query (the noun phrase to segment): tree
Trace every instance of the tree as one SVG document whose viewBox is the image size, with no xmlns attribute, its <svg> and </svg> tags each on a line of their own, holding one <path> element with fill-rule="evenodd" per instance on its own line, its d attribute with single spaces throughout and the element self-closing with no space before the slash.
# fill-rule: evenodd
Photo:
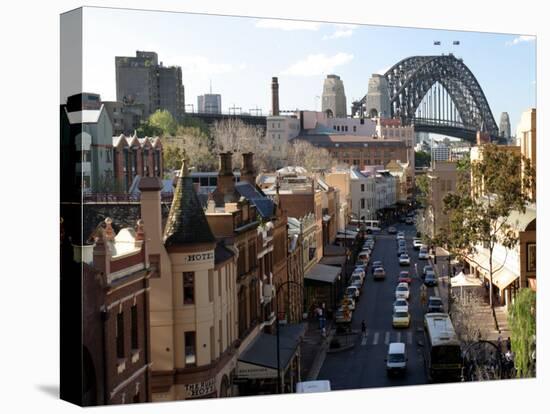
<svg viewBox="0 0 550 414">
<path fill-rule="evenodd" d="M 215 122 L 212 128 L 212 141 L 213 150 L 219 153 L 229 151 L 233 152 L 233 166 L 241 165 L 241 154 L 249 152 L 254 153 L 254 162 L 260 169 L 271 170 L 274 166 L 276 161 L 271 154 L 271 148 L 262 129 L 258 127 L 247 125 L 239 119 L 230 118 L 219 122 Z"/>
<path fill-rule="evenodd" d="M 498 147 L 492 143 L 480 147 L 480 156 L 478 160 L 463 163 L 459 172 L 456 192 L 445 195 L 444 201 L 444 211 L 449 216 L 449 227 L 448 231 L 438 233 L 434 242 L 440 245 L 445 245 L 455 256 L 469 259 L 489 274 L 490 286 L 489 295 L 491 308 L 493 304 L 493 275 L 501 269 L 504 264 L 495 269 L 493 263 L 493 254 L 496 247 L 500 245 L 507 249 L 513 249 L 518 243 L 518 234 L 508 219 L 513 211 L 525 212 L 526 206 L 530 199 L 528 195 L 531 186 L 533 173 L 527 164 L 522 170 L 522 157 L 505 147 Z M 475 255 L 480 245 L 487 249 L 489 258 L 488 267 L 484 267 L 475 260 Z"/>
<path fill-rule="evenodd" d="M 158 110 L 150 115 L 147 121 L 142 122 L 137 132 L 138 136 L 172 136 L 176 133 L 177 127 L 177 123 L 170 112 L 166 110 Z"/>
<path fill-rule="evenodd" d="M 425 151 L 418 151 L 416 152 L 415 153 L 415 167 L 429 167 L 431 160 L 431 154 Z"/>
<path fill-rule="evenodd" d="M 327 149 L 316 147 L 304 140 L 298 140 L 288 145 L 287 154 L 288 165 L 301 166 L 309 171 L 313 171 L 316 169 L 321 169 L 325 170 L 330 168 L 335 163 Z"/>
<path fill-rule="evenodd" d="M 535 315 L 536 303 L 535 293 L 530 288 L 521 288 L 511 307 L 508 316 L 508 320 L 511 331 L 511 346 L 514 353 L 514 361 L 516 372 L 518 377 L 530 377 L 535 375 L 535 363 L 532 354 L 534 352 L 536 328 L 536 319 Z"/>
<path fill-rule="evenodd" d="M 164 140 L 164 165 L 167 170 L 180 169 L 184 151 L 190 161 L 192 166 L 198 171 L 213 171 L 216 167 L 216 158 L 213 152 L 211 143 L 207 135 L 202 132 L 198 127 L 186 127 L 178 126 L 175 137 L 169 137 Z"/>
</svg>

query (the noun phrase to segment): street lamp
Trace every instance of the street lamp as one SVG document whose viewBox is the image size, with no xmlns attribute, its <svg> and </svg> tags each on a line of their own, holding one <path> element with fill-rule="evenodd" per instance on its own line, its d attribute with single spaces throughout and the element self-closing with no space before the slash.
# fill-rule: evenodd
<svg viewBox="0 0 550 414">
<path fill-rule="evenodd" d="M 281 381 L 280 358 L 280 336 L 279 315 L 279 308 L 278 304 L 279 292 L 282 287 L 288 284 L 294 284 L 302 289 L 302 296 L 303 294 L 303 287 L 298 283 L 292 280 L 288 280 L 280 285 L 277 289 L 275 297 L 276 301 L 275 300 L 276 312 L 276 334 L 277 356 L 277 392 L 278 394 L 282 393 Z"/>
</svg>

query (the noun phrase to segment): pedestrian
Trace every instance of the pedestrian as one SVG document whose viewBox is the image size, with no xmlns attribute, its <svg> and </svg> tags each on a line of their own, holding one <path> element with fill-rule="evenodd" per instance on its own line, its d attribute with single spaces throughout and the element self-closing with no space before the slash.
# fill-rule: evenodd
<svg viewBox="0 0 550 414">
<path fill-rule="evenodd" d="M 506 349 L 507 351 L 511 351 L 511 340 L 509 336 L 508 337 L 506 341 Z"/>
<path fill-rule="evenodd" d="M 366 324 L 364 320 L 362 320 L 361 325 L 362 337 L 365 337 L 366 333 Z"/>
<path fill-rule="evenodd" d="M 499 351 L 501 352 L 502 350 L 502 338 L 500 334 L 499 335 L 497 339 L 497 346 Z"/>
</svg>

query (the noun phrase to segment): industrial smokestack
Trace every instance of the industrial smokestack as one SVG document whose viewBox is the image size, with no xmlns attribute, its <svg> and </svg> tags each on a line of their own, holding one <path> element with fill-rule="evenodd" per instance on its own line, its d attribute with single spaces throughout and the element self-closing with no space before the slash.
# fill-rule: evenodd
<svg viewBox="0 0 550 414">
<path fill-rule="evenodd" d="M 272 81 L 272 115 L 274 116 L 278 116 L 279 114 L 279 91 L 278 78 L 273 76 Z"/>
</svg>

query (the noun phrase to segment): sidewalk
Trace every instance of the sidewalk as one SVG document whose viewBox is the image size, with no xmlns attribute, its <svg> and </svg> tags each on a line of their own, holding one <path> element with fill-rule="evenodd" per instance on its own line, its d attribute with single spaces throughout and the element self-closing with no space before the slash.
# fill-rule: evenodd
<svg viewBox="0 0 550 414">
<path fill-rule="evenodd" d="M 445 312 L 449 314 L 449 294 L 450 286 L 449 288 L 450 279 L 448 273 L 448 252 L 438 246 L 435 253 L 436 259 L 435 265 L 431 257 L 428 259 L 429 263 L 433 266 L 438 282 L 437 290 L 433 289 L 437 292 L 439 292 L 439 296 L 443 303 Z M 421 272 L 421 269 L 418 270 Z"/>
<path fill-rule="evenodd" d="M 332 321 L 328 320 L 326 325 L 327 337 L 323 338 L 316 319 L 310 319 L 302 342 L 301 349 L 301 377 L 302 381 L 310 381 L 316 379 L 324 361 L 330 340 L 334 332 L 332 328 Z"/>
</svg>

